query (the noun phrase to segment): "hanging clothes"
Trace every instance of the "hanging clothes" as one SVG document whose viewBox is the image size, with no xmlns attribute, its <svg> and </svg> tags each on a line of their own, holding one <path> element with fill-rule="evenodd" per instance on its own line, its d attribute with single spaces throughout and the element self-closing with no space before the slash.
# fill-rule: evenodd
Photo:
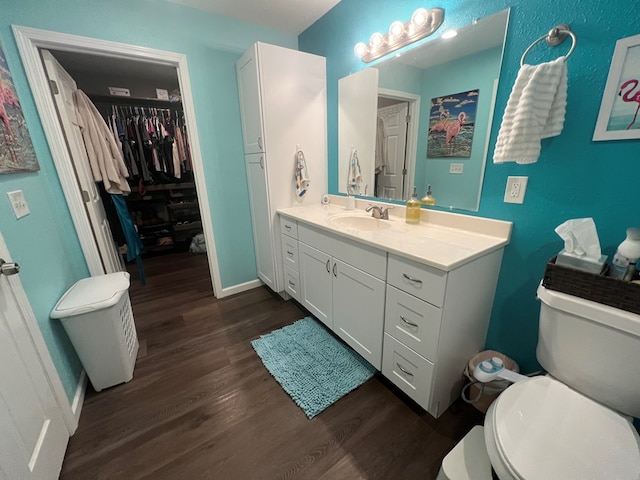
<svg viewBox="0 0 640 480">
<path fill-rule="evenodd" d="M 79 125 L 87 153 L 93 177 L 96 182 L 103 182 L 108 193 L 127 194 L 132 192 L 127 180 L 129 174 L 124 161 L 122 151 L 117 145 L 110 129 L 91 100 L 80 90 L 76 90 L 73 96 L 76 107 Z"/>
</svg>

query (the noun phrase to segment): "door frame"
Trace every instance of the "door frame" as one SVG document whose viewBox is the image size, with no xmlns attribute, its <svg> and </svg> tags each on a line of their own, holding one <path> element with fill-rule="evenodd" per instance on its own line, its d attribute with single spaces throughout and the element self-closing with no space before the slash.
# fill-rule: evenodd
<svg viewBox="0 0 640 480">
<path fill-rule="evenodd" d="M 39 365 L 31 367 L 41 370 L 44 374 L 47 384 L 52 393 L 70 436 L 76 431 L 83 398 L 78 398 L 78 390 L 72 406 L 70 403 L 59 375 L 50 354 L 30 303 L 18 275 L 7 276 L 7 278 L 22 318 L 9 320 L 22 323 L 20 330 L 26 332 L 37 354 Z M 1 231 L 0 232 L 0 257 L 9 262 L 13 261 Z M 83 386 L 86 378 L 84 370 L 78 386 Z M 32 381 L 38 381 L 35 377 Z"/>
<path fill-rule="evenodd" d="M 411 120 L 407 129 L 407 140 L 405 162 L 407 166 L 407 173 L 403 187 L 403 198 L 407 199 L 410 195 L 410 187 L 414 185 L 415 175 L 415 166 L 417 162 L 417 140 L 419 136 L 418 126 L 420 114 L 420 96 L 405 92 L 382 88 L 378 89 L 378 97 L 383 97 L 409 102 L 408 114 Z M 406 162 L 407 158 L 416 160 L 413 162 Z"/>
<path fill-rule="evenodd" d="M 223 291 L 214 237 L 212 219 L 204 175 L 204 169 L 197 128 L 186 55 L 162 50 L 21 26 L 12 25 L 17 45 L 58 174 L 69 210 L 91 275 L 98 275 L 104 272 L 89 220 L 85 210 L 81 192 L 74 173 L 72 162 L 56 112 L 45 71 L 40 58 L 39 49 L 49 49 L 142 61 L 176 67 L 188 132 L 194 177 L 199 201 L 214 296 L 220 298 L 237 291 Z"/>
</svg>

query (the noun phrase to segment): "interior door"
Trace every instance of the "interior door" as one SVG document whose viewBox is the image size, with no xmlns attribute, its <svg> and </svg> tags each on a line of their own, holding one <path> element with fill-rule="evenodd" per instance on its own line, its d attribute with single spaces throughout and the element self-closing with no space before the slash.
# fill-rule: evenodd
<svg viewBox="0 0 640 480">
<path fill-rule="evenodd" d="M 408 116 L 408 102 L 403 102 L 378 109 L 378 115 L 382 120 L 384 124 L 385 143 L 387 151 L 386 165 L 378 176 L 378 197 L 388 199 L 403 200 L 404 180 L 406 175 L 405 166 L 406 145 L 408 124 L 407 120 Z"/>
<path fill-rule="evenodd" d="M 111 230 L 100 195 L 92 175 L 77 117 L 75 105 L 73 98 L 73 92 L 77 90 L 77 86 L 73 78 L 66 72 L 49 51 L 41 50 L 46 73 L 50 82 L 55 82 L 55 87 L 52 86 L 52 93 L 60 121 L 74 166 L 78 184 L 85 202 L 85 208 L 90 221 L 105 273 L 111 273 L 124 270 L 124 266 L 112 236 Z"/>
<path fill-rule="evenodd" d="M 33 480 L 58 478 L 68 441 L 69 434 L 57 405 L 27 326 L 27 320 L 20 307 L 16 294 L 22 287 L 16 274 L 9 278 L 4 274 L 0 274 L 0 479 L 5 480 L 14 479 Z M 0 241 L 0 255 L 8 261 L 8 253 L 1 248 L 4 242 Z"/>
</svg>

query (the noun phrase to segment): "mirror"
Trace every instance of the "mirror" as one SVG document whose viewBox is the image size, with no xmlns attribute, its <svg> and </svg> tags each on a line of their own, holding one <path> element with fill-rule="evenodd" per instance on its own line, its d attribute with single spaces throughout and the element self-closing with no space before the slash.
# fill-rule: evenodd
<svg viewBox="0 0 640 480">
<path fill-rule="evenodd" d="M 474 211 L 478 210 L 497 88 L 509 13 L 507 9 L 460 28 L 454 38 L 439 38 L 422 44 L 339 80 L 338 91 L 338 132 L 339 192 L 402 201 L 407 199 L 414 184 L 420 198 L 424 195 L 429 184 L 438 206 Z"/>
</svg>

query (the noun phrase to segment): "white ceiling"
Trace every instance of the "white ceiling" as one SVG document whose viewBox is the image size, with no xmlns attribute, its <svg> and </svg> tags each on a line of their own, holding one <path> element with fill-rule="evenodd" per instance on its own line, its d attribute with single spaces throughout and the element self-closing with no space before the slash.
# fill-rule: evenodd
<svg viewBox="0 0 640 480">
<path fill-rule="evenodd" d="M 297 35 L 305 30 L 337 4 L 341 0 L 169 0 L 171 2 L 195 8 L 215 14 L 233 18 L 250 23 L 272 28 L 281 31 Z"/>
</svg>

